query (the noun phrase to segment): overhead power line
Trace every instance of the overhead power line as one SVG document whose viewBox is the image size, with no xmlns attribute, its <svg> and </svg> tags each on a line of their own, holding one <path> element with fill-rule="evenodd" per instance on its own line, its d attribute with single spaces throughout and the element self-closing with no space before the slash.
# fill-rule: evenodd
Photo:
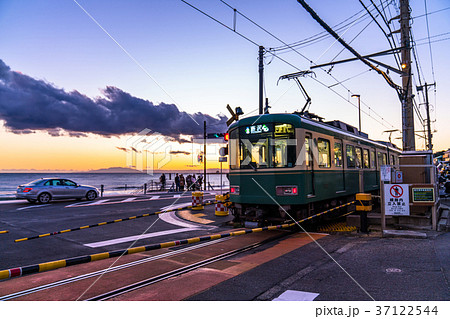
<svg viewBox="0 0 450 319">
<path fill-rule="evenodd" d="M 186 4 L 190 7 L 206 16 L 207 17 L 231 31 L 237 34 L 244 39 L 258 47 L 260 46 L 253 40 L 241 33 L 236 31 L 236 28 L 232 28 L 223 23 L 195 6 L 184 0 L 179 0 Z M 375 112 L 366 104 L 361 101 L 361 102 L 368 107 L 369 111 L 371 111 L 380 117 L 381 121 L 375 118 L 369 113 L 363 110 L 361 111 L 384 127 L 390 128 L 383 123 L 384 122 L 390 125 L 390 127 L 395 127 L 387 121 L 382 117 Z M 332 88 L 328 87 L 327 85 L 313 77 L 311 78 L 321 85 L 330 90 L 351 105 L 356 108 L 358 107 L 350 102 L 347 97 L 345 97 L 338 92 Z M 291 63 L 274 53 L 269 50 L 265 51 L 270 54 L 274 57 L 278 59 L 286 64 L 299 71 L 303 71 Z M 275 38 L 279 41 L 288 46 L 289 45 L 265 29 L 254 22 L 250 21 L 257 26 L 262 30 L 266 32 Z M 227 4 L 225 4 L 234 10 L 241 15 L 244 16 L 243 14 L 239 12 Z M 306 59 L 311 62 L 307 57 L 300 53 L 298 53 Z M 251 19 L 245 16 L 246 19 L 251 20 Z M 225 3 L 224 1 L 220 0 L 221 2 Z M 335 80 L 339 82 L 336 78 Z"/>
</svg>

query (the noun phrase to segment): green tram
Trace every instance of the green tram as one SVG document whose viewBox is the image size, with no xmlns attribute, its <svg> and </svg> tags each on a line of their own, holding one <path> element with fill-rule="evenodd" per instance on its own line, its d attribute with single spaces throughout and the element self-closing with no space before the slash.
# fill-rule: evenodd
<svg viewBox="0 0 450 319">
<path fill-rule="evenodd" d="M 245 118 L 229 126 L 229 164 L 230 198 L 235 221 L 246 223 L 247 225 L 279 223 L 290 219 L 285 212 L 298 220 L 353 200 L 356 193 L 362 192 L 379 193 L 379 169 L 381 165 L 396 165 L 401 151 L 390 143 L 373 141 L 368 138 L 367 134 L 360 132 L 354 127 L 339 121 L 325 122 L 319 117 L 309 114 L 267 114 Z"/>
</svg>

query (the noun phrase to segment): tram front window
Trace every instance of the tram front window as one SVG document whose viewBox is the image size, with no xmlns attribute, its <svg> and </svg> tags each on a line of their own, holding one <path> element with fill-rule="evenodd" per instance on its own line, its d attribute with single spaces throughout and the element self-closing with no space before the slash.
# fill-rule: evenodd
<svg viewBox="0 0 450 319">
<path fill-rule="evenodd" d="M 294 167 L 296 158 L 296 148 L 295 131 L 293 125 L 289 124 L 277 124 L 270 123 L 256 125 L 239 127 L 239 137 L 237 136 L 238 130 L 233 130 L 230 134 L 230 169 L 251 169 L 289 167 Z"/>
</svg>

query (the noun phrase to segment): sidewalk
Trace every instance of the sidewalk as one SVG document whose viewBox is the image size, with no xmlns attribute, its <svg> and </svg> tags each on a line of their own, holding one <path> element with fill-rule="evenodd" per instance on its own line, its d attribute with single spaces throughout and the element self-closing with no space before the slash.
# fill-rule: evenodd
<svg viewBox="0 0 450 319">
<path fill-rule="evenodd" d="M 302 298 L 306 296 L 318 296 L 313 300 L 324 301 L 339 301 L 368 300 L 387 301 L 407 300 L 411 301 L 422 300 L 450 300 L 449 280 L 450 254 L 450 233 L 428 232 L 428 239 L 388 238 L 360 236 L 329 235 L 317 241 L 333 259 L 314 243 L 304 246 L 213 287 L 187 299 L 191 300 L 273 300 L 287 291 L 297 292 L 294 298 Z"/>
</svg>

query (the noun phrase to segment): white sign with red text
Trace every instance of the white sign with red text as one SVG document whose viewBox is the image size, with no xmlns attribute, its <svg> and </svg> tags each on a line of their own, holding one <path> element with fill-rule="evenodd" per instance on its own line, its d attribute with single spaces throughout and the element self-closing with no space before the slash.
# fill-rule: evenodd
<svg viewBox="0 0 450 319">
<path fill-rule="evenodd" d="M 385 184 L 384 189 L 385 215 L 401 216 L 405 216 L 410 215 L 409 202 L 409 184 Z"/>
</svg>

